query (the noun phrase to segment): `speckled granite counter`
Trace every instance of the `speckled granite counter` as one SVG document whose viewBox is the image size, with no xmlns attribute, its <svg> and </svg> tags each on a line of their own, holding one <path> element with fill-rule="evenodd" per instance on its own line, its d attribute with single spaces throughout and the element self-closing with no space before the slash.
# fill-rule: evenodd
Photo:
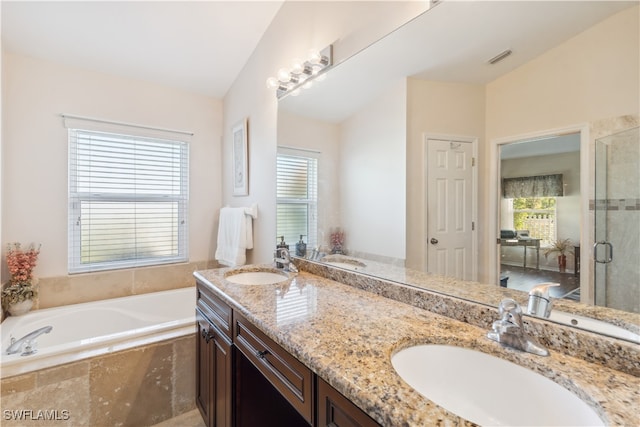
<svg viewBox="0 0 640 427">
<path fill-rule="evenodd" d="M 392 354 L 402 348 L 419 343 L 451 344 L 480 350 L 525 366 L 561 384 L 592 406 L 608 425 L 640 425 L 640 378 L 554 351 L 546 358 L 506 349 L 484 337 L 487 330 L 302 271 L 283 284 L 250 286 L 231 283 L 223 278 L 229 269 L 198 271 L 195 276 L 210 286 L 216 293 L 279 344 L 384 426 L 466 425 L 471 424 L 431 402 L 412 389 L 395 373 L 390 360 Z"/>
</svg>

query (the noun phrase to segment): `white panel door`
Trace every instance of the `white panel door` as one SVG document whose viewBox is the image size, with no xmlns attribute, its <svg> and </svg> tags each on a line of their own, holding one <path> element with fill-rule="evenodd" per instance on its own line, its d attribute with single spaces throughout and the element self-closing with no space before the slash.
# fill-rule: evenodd
<svg viewBox="0 0 640 427">
<path fill-rule="evenodd" d="M 473 146 L 472 142 L 434 139 L 427 139 L 427 196 L 427 233 L 426 238 L 427 272 L 473 281 L 473 262 L 472 258 L 473 238 L 473 169 Z"/>
</svg>

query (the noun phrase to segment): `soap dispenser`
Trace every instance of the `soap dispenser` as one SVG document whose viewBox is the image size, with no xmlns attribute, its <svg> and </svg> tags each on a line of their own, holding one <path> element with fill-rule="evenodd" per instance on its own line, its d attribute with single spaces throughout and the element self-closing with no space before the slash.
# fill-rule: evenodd
<svg viewBox="0 0 640 427">
<path fill-rule="evenodd" d="M 532 288 L 529 293 L 528 309 L 527 310 L 528 314 L 548 318 L 551 312 L 552 304 L 549 294 L 549 287 L 561 286 L 557 283 L 546 282 L 537 285 Z"/>
<path fill-rule="evenodd" d="M 289 245 L 287 245 L 286 241 L 285 243 L 284 236 L 279 236 L 280 240 L 276 247 L 276 259 L 281 257 L 280 249 L 285 249 L 289 250 Z M 279 268 L 283 268 L 284 266 L 283 264 L 276 261 L 276 267 Z"/>
<path fill-rule="evenodd" d="M 296 247 L 296 256 L 303 257 L 307 256 L 306 255 L 306 250 L 307 246 L 305 242 L 303 240 L 304 235 L 300 235 L 300 240 L 297 242 Z"/>
</svg>

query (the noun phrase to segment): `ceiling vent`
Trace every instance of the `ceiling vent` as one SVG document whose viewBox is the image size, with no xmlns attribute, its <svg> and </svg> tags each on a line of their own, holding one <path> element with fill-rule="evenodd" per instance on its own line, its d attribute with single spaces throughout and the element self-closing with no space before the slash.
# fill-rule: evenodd
<svg viewBox="0 0 640 427">
<path fill-rule="evenodd" d="M 512 54 L 512 50 L 508 49 L 500 53 L 494 57 L 488 60 L 488 63 L 493 65 L 499 62 Z"/>
</svg>

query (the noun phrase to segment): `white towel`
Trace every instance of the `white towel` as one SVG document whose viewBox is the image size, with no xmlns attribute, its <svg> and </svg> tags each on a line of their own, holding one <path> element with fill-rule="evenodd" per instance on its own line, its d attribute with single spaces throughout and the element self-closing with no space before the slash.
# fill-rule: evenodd
<svg viewBox="0 0 640 427">
<path fill-rule="evenodd" d="M 246 264 L 246 249 L 253 249 L 252 228 L 252 217 L 245 215 L 245 208 L 233 208 L 225 207 L 220 210 L 220 214 L 217 243 L 217 247 L 215 257 L 221 264 L 233 267 Z"/>
</svg>

